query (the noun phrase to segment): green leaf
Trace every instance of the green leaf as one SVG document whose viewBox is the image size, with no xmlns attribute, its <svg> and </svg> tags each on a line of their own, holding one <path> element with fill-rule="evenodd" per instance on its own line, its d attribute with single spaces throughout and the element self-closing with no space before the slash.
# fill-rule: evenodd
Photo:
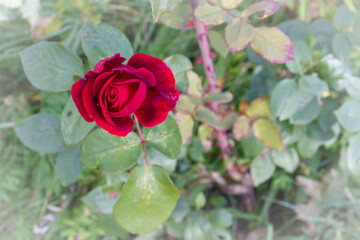
<svg viewBox="0 0 360 240">
<path fill-rule="evenodd" d="M 295 113 L 291 116 L 290 121 L 292 124 L 299 125 L 304 125 L 309 123 L 316 119 L 320 114 L 322 107 L 319 103 L 317 98 L 312 94 L 308 92 L 304 91 L 300 91 L 301 96 L 300 103 L 298 108 Z"/>
<path fill-rule="evenodd" d="M 195 198 L 195 206 L 196 210 L 199 210 L 205 206 L 206 202 L 206 198 L 203 192 L 200 192 L 200 194 L 199 192 Z"/>
<path fill-rule="evenodd" d="M 360 130 L 360 123 L 359 125 L 360 119 L 360 110 L 359 112 L 360 106 L 360 102 L 354 100 L 350 100 L 350 101 L 345 102 L 335 113 L 336 116 L 341 125 L 348 131 L 351 132 L 359 132 Z"/>
<path fill-rule="evenodd" d="M 174 209 L 179 197 L 179 192 L 166 173 L 163 168 L 157 165 L 151 165 L 147 168 L 144 164 L 134 169 L 131 173 L 125 185 L 120 194 L 119 198 L 114 207 L 114 215 L 116 220 L 123 228 L 132 233 L 143 234 L 150 232 L 161 224 L 164 223 Z"/>
<path fill-rule="evenodd" d="M 182 0 L 150 0 L 152 10 L 153 22 L 154 23 L 158 22 L 162 14 L 171 12 L 181 1 Z"/>
<path fill-rule="evenodd" d="M 252 15 L 256 13 L 258 13 L 258 15 L 256 16 L 258 19 L 262 19 L 267 18 L 267 17 L 272 15 L 273 14 L 281 7 L 282 3 L 276 1 L 268 0 L 262 0 L 264 1 L 259 1 L 255 3 L 254 3 L 242 11 L 241 16 L 243 18 L 247 18 Z"/>
<path fill-rule="evenodd" d="M 163 167 L 168 174 L 170 174 L 174 172 L 177 164 L 177 160 L 176 159 L 172 159 L 168 157 L 161 153 L 157 150 L 156 149 L 149 146 L 146 146 L 146 153 L 150 163 L 153 165 L 159 165 Z M 142 154 L 138 161 L 139 166 L 140 165 L 144 165 L 145 163 L 145 159 L 143 154 Z"/>
<path fill-rule="evenodd" d="M 186 57 L 182 55 L 178 54 L 176 54 L 163 59 L 166 64 L 172 71 L 174 75 L 176 88 L 183 92 L 184 92 L 188 89 L 189 85 L 188 79 L 186 73 L 186 71 L 192 69 L 192 64 L 190 60 Z"/>
<path fill-rule="evenodd" d="M 358 178 L 360 175 L 360 134 L 357 134 L 357 135 L 350 139 L 349 145 L 347 151 L 347 164 L 349 171 L 353 174 Z"/>
<path fill-rule="evenodd" d="M 224 38 L 221 34 L 216 31 L 210 30 L 207 31 L 211 47 L 217 52 L 225 58 L 229 52 L 224 40 Z"/>
<path fill-rule="evenodd" d="M 176 29 L 181 30 L 184 26 L 186 22 L 183 16 L 187 15 L 191 13 L 191 6 L 188 4 L 184 3 L 180 3 L 178 6 L 173 9 L 170 13 L 166 13 L 161 16 L 160 20 L 165 26 Z"/>
<path fill-rule="evenodd" d="M 232 101 L 233 97 L 233 95 L 229 92 L 222 92 L 212 91 L 205 95 L 205 97 L 206 101 L 211 102 L 227 103 Z"/>
<path fill-rule="evenodd" d="M 70 97 L 62 113 L 60 122 L 61 130 L 62 135 L 66 144 L 70 145 L 78 143 L 86 137 L 96 124 L 95 122 L 90 123 L 86 122 L 80 114 L 71 96 Z"/>
<path fill-rule="evenodd" d="M 266 96 L 264 97 L 257 98 L 252 101 L 251 102 L 249 107 L 246 111 L 246 115 L 252 119 L 260 117 L 266 117 L 264 118 L 271 117 L 270 107 L 269 98 L 270 97 Z"/>
<path fill-rule="evenodd" d="M 74 75 L 83 76 L 83 66 L 80 58 L 70 50 L 58 43 L 45 42 L 41 42 L 27 48 L 20 52 L 21 61 L 26 75 L 32 85 L 41 90 L 53 92 L 59 92 L 69 90 L 74 82 L 73 79 Z"/>
<path fill-rule="evenodd" d="M 235 8 L 240 5 L 243 1 L 244 0 L 221 0 L 222 4 L 222 6 L 226 9 L 231 9 Z"/>
<path fill-rule="evenodd" d="M 226 12 L 220 7 L 211 5 L 206 3 L 207 4 L 201 5 L 200 5 L 195 9 L 194 14 L 197 19 L 202 22 L 209 25 L 218 25 L 223 23 L 226 19 Z"/>
<path fill-rule="evenodd" d="M 352 49 L 350 43 L 345 34 L 341 33 L 337 33 L 334 37 L 332 41 L 332 49 L 335 55 L 339 60 L 343 62 L 347 62 L 351 53 Z"/>
<path fill-rule="evenodd" d="M 301 138 L 299 142 L 297 144 L 298 153 L 300 154 L 300 157 L 305 158 L 310 158 L 315 155 L 315 154 L 320 146 L 321 146 L 321 142 L 310 139 L 305 133 Z"/>
<path fill-rule="evenodd" d="M 294 40 L 293 42 L 295 50 L 295 56 L 294 54 L 295 59 L 294 61 L 290 61 L 286 62 L 286 65 L 289 70 L 293 73 L 303 73 L 305 67 L 304 66 L 312 61 L 312 51 L 310 47 L 302 40 Z"/>
<path fill-rule="evenodd" d="M 307 37 L 308 35 L 308 27 L 306 23 L 296 19 L 292 19 L 294 20 L 288 20 L 282 23 L 278 26 L 281 31 L 283 32 L 292 39 L 303 39 Z"/>
<path fill-rule="evenodd" d="M 246 21 L 241 19 L 235 18 L 234 18 L 231 23 L 226 26 L 225 31 L 225 41 L 228 48 L 233 54 L 241 50 L 242 50 L 249 44 L 253 37 L 254 27 Z"/>
<path fill-rule="evenodd" d="M 237 119 L 238 119 L 239 115 L 238 113 L 234 112 L 229 112 L 222 120 L 221 125 L 222 123 L 222 127 L 225 131 L 226 130 L 232 127 Z"/>
<path fill-rule="evenodd" d="M 202 96 L 203 92 L 202 86 L 201 83 L 201 79 L 198 74 L 193 71 L 189 70 L 186 73 L 187 78 L 189 83 L 189 88 L 187 92 L 191 97 L 199 98 Z"/>
<path fill-rule="evenodd" d="M 216 128 L 217 129 L 221 129 L 221 124 L 220 124 L 216 115 L 213 111 L 206 107 L 202 106 L 200 106 L 196 111 L 196 116 L 199 120 L 212 126 Z"/>
<path fill-rule="evenodd" d="M 192 115 L 195 111 L 195 110 L 197 103 L 197 97 L 187 96 L 189 95 L 184 94 L 180 94 L 176 107 L 176 110 L 181 112 L 184 113 Z"/>
<path fill-rule="evenodd" d="M 56 158 L 55 170 L 56 174 L 59 178 L 60 179 L 63 186 L 67 186 L 76 182 L 76 180 L 80 174 L 82 170 L 83 166 L 80 161 L 81 150 L 80 145 L 75 145 L 66 149 L 58 154 Z"/>
<path fill-rule="evenodd" d="M 258 54 L 267 60 L 271 62 L 280 64 L 289 61 L 294 60 L 294 47 L 288 36 L 287 36 L 276 27 L 258 27 L 254 29 L 254 35 L 250 45 L 253 50 Z"/>
<path fill-rule="evenodd" d="M 299 89 L 311 93 L 317 97 L 317 99 L 320 99 L 322 97 L 323 93 L 325 93 L 329 92 L 329 88 L 326 82 L 318 78 L 317 74 L 313 73 L 315 74 L 309 75 L 305 75 L 300 77 L 299 82 Z"/>
<path fill-rule="evenodd" d="M 131 132 L 125 137 L 120 137 L 109 133 L 100 128 L 93 131 L 86 139 L 83 145 L 82 150 L 81 162 L 85 165 L 90 168 L 95 168 L 99 166 L 102 171 L 107 171 L 111 172 L 124 170 L 129 168 L 137 161 L 141 154 L 141 146 L 139 137 L 135 133 Z"/>
<path fill-rule="evenodd" d="M 309 30 L 313 36 L 317 39 L 317 42 L 314 47 L 317 49 L 324 50 L 324 49 L 328 51 L 330 46 L 331 40 L 334 33 L 334 29 L 332 23 L 331 23 L 326 19 L 322 18 L 318 18 L 309 25 Z"/>
<path fill-rule="evenodd" d="M 95 188 L 85 196 L 81 199 L 85 204 L 86 205 L 94 210 L 94 211 L 99 212 L 106 214 L 111 214 L 113 211 L 113 207 L 116 202 L 116 198 L 112 197 L 108 192 L 104 193 L 104 187 L 99 186 Z"/>
<path fill-rule="evenodd" d="M 145 134 L 145 139 L 149 145 L 156 149 L 168 157 L 174 159 L 180 154 L 182 145 L 182 139 L 180 131 L 178 126 L 175 120 L 169 115 L 166 120 L 161 124 L 151 128 L 146 128 L 147 134 Z"/>
<path fill-rule="evenodd" d="M 213 134 L 213 128 L 206 124 L 200 124 L 200 126 L 198 128 L 198 137 L 205 150 L 210 150 L 212 146 Z"/>
<path fill-rule="evenodd" d="M 357 100 L 360 100 L 360 78 L 358 77 L 351 76 L 346 79 L 345 86 L 346 90 L 351 97 Z"/>
<path fill-rule="evenodd" d="M 133 55 L 133 50 L 131 45 L 128 39 L 124 33 L 118 28 L 106 23 L 101 23 L 96 26 L 94 26 L 89 20 L 84 26 L 81 31 L 80 35 L 83 49 L 91 64 L 94 65 L 101 60 L 112 56 L 117 53 L 120 53 L 121 56 L 128 59 Z"/>
<path fill-rule="evenodd" d="M 276 127 L 274 123 L 269 120 L 265 119 L 259 119 L 254 122 L 253 126 L 254 132 L 254 136 L 258 139 L 265 145 L 273 149 L 278 150 L 282 150 L 285 148 L 284 147 L 280 133 Z"/>
<path fill-rule="evenodd" d="M 318 121 L 321 128 L 325 131 L 327 131 L 333 127 L 333 126 L 337 121 L 334 111 L 338 108 L 338 105 L 337 100 L 330 98 L 326 98 L 325 100 L 324 98 L 322 110 L 319 117 L 318 116 Z"/>
<path fill-rule="evenodd" d="M 297 87 L 296 81 L 291 79 L 284 79 L 276 85 L 271 95 L 271 99 L 270 104 L 271 111 L 274 116 L 279 117 L 280 121 L 284 121 L 290 117 L 294 114 L 299 106 L 301 97 Z"/>
<path fill-rule="evenodd" d="M 334 16 L 334 24 L 337 29 L 341 31 L 348 28 L 349 27 L 351 23 L 353 18 L 353 14 L 346 5 L 340 5 L 336 10 Z"/>
<path fill-rule="evenodd" d="M 226 229 L 232 225 L 232 214 L 228 211 L 224 209 L 220 208 L 219 209 L 215 209 L 210 211 L 209 214 L 209 220 L 214 227 Z"/>
<path fill-rule="evenodd" d="M 269 155 L 267 155 L 262 158 L 263 157 L 258 157 L 253 161 L 250 169 L 250 173 L 255 186 L 257 186 L 271 178 L 271 177 L 275 171 L 275 167 Z"/>
<path fill-rule="evenodd" d="M 266 148 L 259 140 L 255 138 L 253 134 L 250 133 L 249 136 L 242 140 L 241 143 L 243 149 L 246 157 L 254 157 L 256 156 L 265 150 Z"/>
<path fill-rule="evenodd" d="M 320 142 L 325 142 L 333 138 L 335 135 L 334 131 L 332 129 L 324 130 L 323 130 L 318 122 L 313 122 L 307 125 L 306 126 L 306 133 L 309 138 Z"/>
<path fill-rule="evenodd" d="M 300 160 L 298 155 L 295 149 L 293 148 L 291 148 L 285 151 L 272 151 L 271 154 L 273 160 L 276 165 L 282 168 L 286 171 L 290 173 L 292 173 L 295 171 L 299 164 Z"/>
<path fill-rule="evenodd" d="M 58 117 L 52 114 L 46 113 L 39 113 L 25 118 L 20 125 L 14 129 L 16 134 L 19 137 L 22 143 L 31 149 L 38 152 L 47 153 L 56 153 L 62 151 L 65 147 L 64 142 L 61 135 L 60 128 L 60 121 Z"/>
<path fill-rule="evenodd" d="M 233 130 L 232 130 L 234 138 L 239 141 L 245 138 L 249 135 L 251 128 L 251 121 L 247 116 L 243 115 L 239 117 L 238 117 L 233 126 Z"/>
</svg>

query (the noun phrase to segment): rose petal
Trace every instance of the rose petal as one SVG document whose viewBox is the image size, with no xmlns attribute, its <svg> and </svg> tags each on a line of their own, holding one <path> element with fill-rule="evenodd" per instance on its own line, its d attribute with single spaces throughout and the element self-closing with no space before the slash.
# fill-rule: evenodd
<svg viewBox="0 0 360 240">
<path fill-rule="evenodd" d="M 168 94 L 172 95 L 169 97 L 165 97 L 155 90 L 149 90 L 144 101 L 142 105 L 135 113 L 135 114 L 138 119 L 140 123 L 146 127 L 152 127 L 161 123 L 166 119 L 169 111 L 173 110 L 176 105 L 177 100 L 180 92 L 176 89 L 174 89 Z"/>
<path fill-rule="evenodd" d="M 152 72 L 144 68 L 135 69 L 134 67 L 125 65 L 122 65 L 118 67 L 117 66 L 116 70 L 125 71 L 125 72 L 134 76 L 145 82 L 148 86 L 152 87 L 156 85 L 156 81 L 155 77 Z M 123 80 L 128 80 L 126 79 L 120 79 Z"/>
<path fill-rule="evenodd" d="M 129 59 L 128 64 L 129 65 L 136 68 L 136 69 L 145 68 L 151 72 L 152 72 L 155 77 L 156 81 L 156 89 L 161 92 L 166 92 L 173 89 L 175 86 L 175 80 L 172 72 L 162 60 L 142 53 L 138 53 L 136 54 L 135 54 Z"/>
<path fill-rule="evenodd" d="M 127 59 L 120 56 L 120 53 L 118 53 L 113 56 L 102 60 L 98 62 L 95 66 L 94 70 L 90 71 L 92 72 L 97 73 L 103 72 L 107 72 L 112 70 L 116 67 L 120 66 L 125 60 Z"/>
<path fill-rule="evenodd" d="M 132 119 L 129 117 L 124 117 L 122 118 L 114 118 L 113 121 L 115 125 L 111 125 L 108 123 L 104 121 L 98 120 L 100 119 L 95 119 L 95 122 L 101 127 L 105 130 L 114 135 L 117 135 L 123 137 L 127 135 L 129 133 L 133 131 L 133 127 L 134 123 Z"/>
<path fill-rule="evenodd" d="M 127 116 L 135 112 L 143 103 L 146 96 L 147 88 L 145 83 L 144 82 L 140 82 L 140 84 L 136 92 L 132 97 L 129 102 L 127 102 L 124 108 L 118 112 L 109 112 L 109 115 L 112 117 L 122 117 Z"/>
<path fill-rule="evenodd" d="M 92 90 L 94 95 L 96 95 L 102 87 L 106 81 L 110 78 L 114 79 L 113 78 L 113 76 L 111 76 L 112 74 L 116 75 L 119 73 L 117 72 L 114 74 L 114 71 L 110 71 L 112 72 L 107 72 L 103 73 L 96 77 L 92 86 Z"/>
<path fill-rule="evenodd" d="M 75 104 L 80 114 L 85 120 L 85 121 L 90 122 L 94 121 L 92 117 L 89 116 L 84 106 L 84 104 L 82 94 L 84 87 L 85 89 L 86 84 L 86 80 L 82 79 L 79 79 L 78 81 L 74 83 L 71 89 L 71 94 Z"/>
</svg>

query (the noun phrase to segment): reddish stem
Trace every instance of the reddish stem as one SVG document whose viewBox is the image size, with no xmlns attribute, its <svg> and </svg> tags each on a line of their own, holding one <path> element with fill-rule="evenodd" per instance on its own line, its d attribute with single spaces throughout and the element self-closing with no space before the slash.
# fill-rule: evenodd
<svg viewBox="0 0 360 240">
<path fill-rule="evenodd" d="M 145 141 L 145 139 L 143 137 L 140 125 L 138 120 L 136 116 L 134 115 L 135 122 L 138 130 L 139 135 L 143 149 L 145 161 L 145 164 L 148 169 L 149 165 L 149 164 L 146 152 Z"/>
<path fill-rule="evenodd" d="M 203 62 L 203 66 L 207 83 L 210 91 L 216 91 L 218 88 L 216 81 L 215 69 L 212 60 L 210 56 L 210 47 L 205 27 L 205 24 L 197 20 L 195 16 L 193 18 L 194 28 L 197 36 L 198 44 L 200 49 L 201 55 Z M 216 130 L 215 134 L 218 141 L 218 145 L 221 150 L 221 154 L 223 158 L 227 158 L 230 149 L 230 145 L 228 141 L 226 132 L 222 130 Z M 220 103 L 210 102 L 210 108 L 219 116 L 220 114 Z M 198 4 L 198 0 L 189 0 L 194 11 Z"/>
</svg>

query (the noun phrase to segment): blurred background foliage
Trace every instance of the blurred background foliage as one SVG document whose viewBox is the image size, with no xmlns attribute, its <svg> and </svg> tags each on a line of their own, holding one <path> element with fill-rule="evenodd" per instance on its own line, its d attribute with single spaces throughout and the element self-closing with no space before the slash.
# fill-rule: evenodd
<svg viewBox="0 0 360 240">
<path fill-rule="evenodd" d="M 190 27 L 177 28 L 177 19 L 164 15 L 158 24 L 152 24 L 151 6 L 144 0 L 0 0 L 0 139 L 0 239 L 248 239 L 303 239 L 360 239 L 360 196 L 358 162 L 352 163 L 352 159 L 357 159 L 356 142 L 351 143 L 359 121 L 351 117 L 359 110 L 353 102 L 360 97 L 360 25 L 359 2 L 352 0 L 286 0 L 282 8 L 273 16 L 260 22 L 276 26 L 290 36 L 295 45 L 295 62 L 279 65 L 272 64 L 257 56 L 250 48 L 233 55 L 219 45 L 217 34 L 224 31 L 223 25 L 208 30 L 215 55 L 214 59 L 219 84 L 234 96 L 230 107 L 237 115 L 254 100 L 270 94 L 270 106 L 279 80 L 286 78 L 297 79 L 306 76 L 321 82 L 320 86 L 326 86 L 324 91 L 317 85 L 306 86 L 314 91 L 325 110 L 308 120 L 314 108 L 305 109 L 297 118 L 289 121 L 277 121 L 276 125 L 280 130 L 284 144 L 295 152 L 296 157 L 282 159 L 274 165 L 271 160 L 256 160 L 256 156 L 264 150 L 265 146 L 251 135 L 240 141 L 234 141 L 234 158 L 226 165 L 222 162 L 217 147 L 207 148 L 206 128 L 197 121 L 188 135 L 192 136 L 176 161 L 168 159 L 154 150 L 149 150 L 166 168 L 182 194 L 175 210 L 166 224 L 144 236 L 129 235 L 116 224 L 112 215 L 112 206 L 128 174 L 105 173 L 85 168 L 70 182 L 65 182 L 70 176 L 61 177 L 64 171 L 55 154 L 40 154 L 25 147 L 16 136 L 13 129 L 24 118 L 42 110 L 60 116 L 69 96 L 69 92 L 55 93 L 46 93 L 33 88 L 25 77 L 18 53 L 35 42 L 44 40 L 60 42 L 80 56 L 84 56 L 79 32 L 87 20 L 97 23 L 108 22 L 118 27 L 126 34 L 133 46 L 134 52 L 142 52 L 164 59 L 175 54 L 186 56 L 192 63 L 185 71 L 191 69 L 203 76 L 202 64 L 196 63 L 200 55 L 194 33 Z M 256 185 L 252 211 L 246 210 L 246 201 L 237 192 L 237 176 L 227 176 L 227 169 L 232 162 L 241 164 L 245 168 L 237 171 L 246 172 L 251 166 L 260 166 L 251 174 Z M 223 191 L 219 184 L 223 180 L 234 188 L 230 191 Z M 90 64 L 83 58 L 87 70 Z M 326 126 L 322 131 L 318 124 Z M 346 109 L 342 102 L 348 102 Z M 255 20 L 253 25 L 261 24 Z M 350 160 L 348 154 L 354 154 Z"/>
</svg>

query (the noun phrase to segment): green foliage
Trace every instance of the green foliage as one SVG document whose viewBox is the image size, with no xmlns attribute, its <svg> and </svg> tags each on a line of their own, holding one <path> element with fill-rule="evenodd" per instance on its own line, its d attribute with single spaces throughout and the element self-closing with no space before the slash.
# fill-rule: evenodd
<svg viewBox="0 0 360 240">
<path fill-rule="evenodd" d="M 79 57 L 70 50 L 58 43 L 40 42 L 20 52 L 21 61 L 26 75 L 30 82 L 37 88 L 45 91 L 58 92 L 68 90 L 70 89 L 73 83 L 73 79 L 74 75 L 81 76 L 83 75 L 83 66 Z"/>
<path fill-rule="evenodd" d="M 67 186 L 74 183 L 77 179 L 81 172 L 83 167 L 80 161 L 81 151 L 81 149 L 79 145 L 75 145 L 66 149 L 58 154 L 56 160 L 55 170 L 56 174 L 60 179 L 62 183 L 63 186 Z"/>
<path fill-rule="evenodd" d="M 157 165 L 151 165 L 149 168 L 144 165 L 134 169 L 130 175 L 126 184 L 121 192 L 118 200 L 114 207 L 114 215 L 117 222 L 129 232 L 140 234 L 148 233 L 166 220 L 170 215 L 173 209 L 175 208 L 177 200 L 179 197 L 179 192 L 170 179 L 162 167 Z"/>
</svg>

